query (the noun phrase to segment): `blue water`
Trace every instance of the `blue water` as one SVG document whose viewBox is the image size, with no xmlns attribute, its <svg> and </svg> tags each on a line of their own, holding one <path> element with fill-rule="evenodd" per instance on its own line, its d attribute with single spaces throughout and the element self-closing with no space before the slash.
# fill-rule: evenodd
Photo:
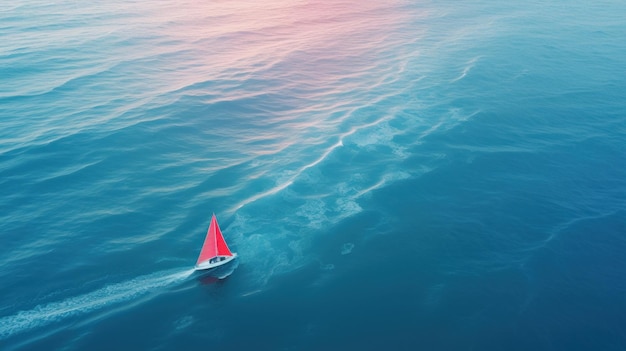
<svg viewBox="0 0 626 351">
<path fill-rule="evenodd" d="M 493 1 L 222 1 L 44 2 L 27 0 L 5 5 L 0 14 L 0 348 L 4 350 L 322 350 L 626 350 L 626 78 L 626 1 L 528 1 L 511 4 Z M 216 214 L 230 247 L 240 255 L 237 264 L 224 274 L 199 275 L 192 270 L 212 214 Z"/>
</svg>

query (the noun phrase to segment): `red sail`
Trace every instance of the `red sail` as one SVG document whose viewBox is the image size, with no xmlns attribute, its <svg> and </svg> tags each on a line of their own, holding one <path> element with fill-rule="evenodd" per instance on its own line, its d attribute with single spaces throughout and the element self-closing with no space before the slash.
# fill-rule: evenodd
<svg viewBox="0 0 626 351">
<path fill-rule="evenodd" d="M 201 252 L 197 262 L 197 264 L 217 256 L 233 256 L 227 245 L 224 239 L 216 219 L 215 215 L 213 215 Z"/>
</svg>

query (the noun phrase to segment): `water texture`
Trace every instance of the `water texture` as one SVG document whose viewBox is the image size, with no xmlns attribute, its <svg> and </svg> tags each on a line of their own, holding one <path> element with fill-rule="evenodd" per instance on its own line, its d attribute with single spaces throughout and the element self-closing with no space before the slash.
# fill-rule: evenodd
<svg viewBox="0 0 626 351">
<path fill-rule="evenodd" d="M 482 0 L 464 2 L 394 1 L 145 1 L 90 3 L 63 1 L 48 3 L 30 0 L 4 6 L 0 11 L 0 288 L 0 348 L 4 350 L 172 350 L 212 348 L 279 350 L 361 349 L 438 350 L 625 350 L 626 346 L 626 143 L 626 43 L 626 3 L 612 0 L 595 2 L 567 1 L 504 3 Z M 212 214 L 216 214 L 229 245 L 239 256 L 235 271 L 203 276 L 192 270 Z"/>
</svg>

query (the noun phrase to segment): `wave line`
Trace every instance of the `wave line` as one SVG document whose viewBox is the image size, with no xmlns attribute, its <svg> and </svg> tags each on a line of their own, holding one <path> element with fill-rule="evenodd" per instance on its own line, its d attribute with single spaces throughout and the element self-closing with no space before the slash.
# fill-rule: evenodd
<svg viewBox="0 0 626 351">
<path fill-rule="evenodd" d="M 310 163 L 303 166 L 296 171 L 294 173 L 288 180 L 269 189 L 263 192 L 250 197 L 242 201 L 226 212 L 233 213 L 243 207 L 260 199 L 277 193 L 285 189 L 295 182 L 296 179 L 304 172 L 308 169 L 313 167 L 319 164 L 323 161 L 336 149 L 343 146 L 343 140 L 347 137 L 355 133 L 360 130 L 375 126 L 391 118 L 389 116 L 385 116 L 375 121 L 352 128 L 348 131 L 339 135 L 339 140 L 324 151 L 317 159 Z"/>
</svg>

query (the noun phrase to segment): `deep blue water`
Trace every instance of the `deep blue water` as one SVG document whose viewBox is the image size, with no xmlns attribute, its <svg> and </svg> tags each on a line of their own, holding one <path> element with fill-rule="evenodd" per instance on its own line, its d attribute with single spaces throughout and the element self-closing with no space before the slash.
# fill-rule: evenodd
<svg viewBox="0 0 626 351">
<path fill-rule="evenodd" d="M 205 349 L 264 350 L 626 350 L 626 62 L 626 3 L 622 1 L 528 1 L 512 4 L 493 1 L 215 1 L 202 2 L 161 0 L 99 3 L 22 1 L 0 9 L 0 316 L 0 348 L 4 350 L 193 350 Z M 197 275 L 192 270 L 212 214 L 216 214 L 228 243 L 240 256 L 232 274 Z"/>
</svg>

